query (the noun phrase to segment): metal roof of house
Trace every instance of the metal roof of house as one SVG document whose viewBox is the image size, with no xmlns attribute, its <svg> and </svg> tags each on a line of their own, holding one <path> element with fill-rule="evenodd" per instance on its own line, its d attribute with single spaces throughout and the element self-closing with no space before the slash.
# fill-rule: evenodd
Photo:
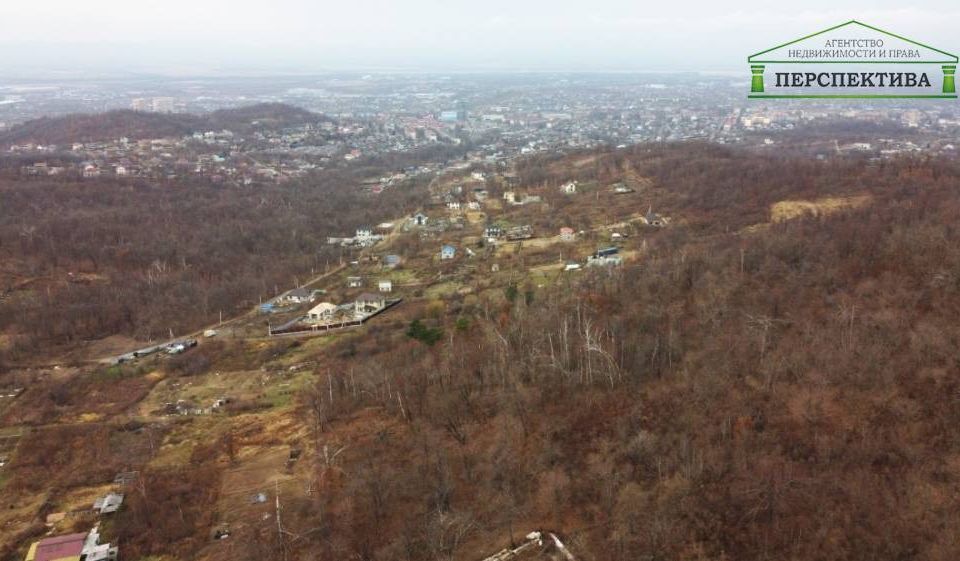
<svg viewBox="0 0 960 561">
<path fill-rule="evenodd" d="M 292 297 L 309 297 L 312 293 L 312 291 L 305 288 L 296 288 L 287 292 L 287 296 Z"/>
<path fill-rule="evenodd" d="M 334 311 L 338 308 L 336 305 L 328 302 L 323 302 L 318 304 L 308 311 L 308 315 L 320 315 Z"/>
<path fill-rule="evenodd" d="M 53 561 L 59 559 L 74 557 L 79 557 L 84 545 L 87 534 L 83 533 L 78 533 L 44 539 L 37 543 L 34 557 L 34 561 Z"/>
<path fill-rule="evenodd" d="M 106 514 L 116 512 L 122 504 L 125 496 L 122 494 L 110 492 L 105 496 L 97 499 L 92 507 L 102 514 Z"/>
</svg>

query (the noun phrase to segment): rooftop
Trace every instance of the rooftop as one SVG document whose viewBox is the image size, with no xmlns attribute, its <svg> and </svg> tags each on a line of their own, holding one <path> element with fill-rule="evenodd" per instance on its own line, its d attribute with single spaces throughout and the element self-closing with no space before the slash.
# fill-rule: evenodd
<svg viewBox="0 0 960 561">
<path fill-rule="evenodd" d="M 44 539 L 32 546 L 30 552 L 27 557 L 27 561 L 52 561 L 72 557 L 78 557 L 82 551 L 87 534 L 83 533 L 78 533 Z"/>
</svg>

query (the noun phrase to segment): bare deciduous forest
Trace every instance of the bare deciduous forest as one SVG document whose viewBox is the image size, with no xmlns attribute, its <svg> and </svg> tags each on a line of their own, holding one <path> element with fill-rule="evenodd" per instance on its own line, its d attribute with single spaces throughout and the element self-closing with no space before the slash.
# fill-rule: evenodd
<svg viewBox="0 0 960 561">
<path fill-rule="evenodd" d="M 222 476 L 247 446 L 282 443 L 261 431 L 257 412 L 236 411 L 237 428 L 195 447 L 182 467 L 148 466 L 149 432 L 134 438 L 121 424 L 80 429 L 37 427 L 23 439 L 29 462 L 13 464 L 9 477 L 25 497 L 47 478 L 58 487 L 99 480 L 121 468 L 143 467 L 144 491 L 132 491 L 128 508 L 109 529 L 133 559 L 166 553 L 174 558 L 433 561 L 479 559 L 534 529 L 555 530 L 584 561 L 689 560 L 954 560 L 960 555 L 960 542 L 952 528 L 960 522 L 960 417 L 957 354 L 960 277 L 960 170 L 954 162 L 916 159 L 882 163 L 759 156 L 725 148 L 688 144 L 596 153 L 595 164 L 576 173 L 605 185 L 633 173 L 650 179 L 648 196 L 675 219 L 669 228 L 647 231 L 643 253 L 620 268 L 581 272 L 547 288 L 521 284 L 491 293 L 409 303 L 399 316 L 305 351 L 297 341 L 278 341 L 253 352 L 237 341 L 209 347 L 203 356 L 209 370 L 258 369 L 294 353 L 313 370 L 317 381 L 295 395 L 292 423 L 306 430 L 308 488 L 285 498 L 281 535 L 273 518 L 236 529 L 227 547 L 211 540 L 215 501 Z M 141 335 L 201 320 L 316 265 L 320 237 L 403 205 L 415 207 L 416 191 L 393 194 L 392 209 L 363 204 L 331 178 L 329 184 L 272 190 L 194 190 L 82 184 L 4 184 L 0 252 L 36 277 L 66 270 L 109 276 L 110 283 L 68 287 L 30 305 L 3 308 L 4 327 L 25 329 L 35 341 L 76 339 L 109 330 Z M 827 215 L 770 220 L 774 202 L 861 195 L 870 203 Z M 123 439 L 145 455 L 118 459 L 115 446 L 43 456 L 50 442 L 72 442 Z M 523 182 L 556 182 L 571 175 L 562 158 L 529 160 L 519 170 Z M 102 457 L 102 469 L 62 474 L 89 456 Z M 171 361 L 166 375 L 187 378 L 198 374 Z M 116 384 L 100 371 L 78 388 Z M 196 304 L 195 317 L 184 311 L 183 302 Z"/>
<path fill-rule="evenodd" d="M 689 223 L 655 238 L 648 253 L 634 266 L 496 306 L 451 303 L 444 327 L 447 335 L 435 347 L 401 336 L 339 346 L 339 361 L 326 365 L 315 393 L 305 397 L 304 419 L 317 427 L 318 446 L 330 446 L 371 415 L 389 420 L 361 452 L 345 452 L 338 465 L 318 465 L 324 533 L 305 559 L 473 559 L 464 545 L 536 527 L 561 529 L 588 559 L 622 560 L 653 559 L 955 559 L 960 547 L 951 528 L 960 518 L 952 498 L 960 484 L 958 470 L 956 322 L 960 273 L 958 171 L 953 164 L 915 161 L 876 165 L 764 159 L 713 148 L 683 147 L 611 157 L 593 173 L 609 177 L 628 164 L 649 174 L 667 191 L 671 210 L 688 215 Z M 832 217 L 798 219 L 738 235 L 742 228 L 768 220 L 768 205 L 774 201 L 863 191 L 873 194 L 871 206 Z"/>
<path fill-rule="evenodd" d="M 0 288 L 10 289 L 32 283 L 30 296 L 20 297 L 15 291 L 0 303 L 0 330 L 11 329 L 16 336 L 10 359 L 14 360 L 43 346 L 123 334 L 145 340 L 165 336 L 169 330 L 179 333 L 215 321 L 221 310 L 226 315 L 248 308 L 308 278 L 338 264 L 341 254 L 326 248 L 326 237 L 351 235 L 358 224 L 374 224 L 393 215 L 398 209 L 411 208 L 420 197 L 417 187 L 389 191 L 375 198 L 361 189 L 354 177 L 334 171 L 291 186 L 231 188 L 206 185 L 153 185 L 130 181 L 26 181 L 0 178 Z"/>
</svg>

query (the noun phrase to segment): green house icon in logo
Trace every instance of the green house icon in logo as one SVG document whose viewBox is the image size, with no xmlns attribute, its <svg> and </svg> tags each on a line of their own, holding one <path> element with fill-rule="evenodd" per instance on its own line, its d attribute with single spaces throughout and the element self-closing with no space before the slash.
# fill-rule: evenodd
<svg viewBox="0 0 960 561">
<path fill-rule="evenodd" d="M 852 19 L 847 22 L 762 51 L 747 57 L 751 75 L 749 98 L 957 98 L 955 75 L 958 59 L 956 55 Z"/>
</svg>

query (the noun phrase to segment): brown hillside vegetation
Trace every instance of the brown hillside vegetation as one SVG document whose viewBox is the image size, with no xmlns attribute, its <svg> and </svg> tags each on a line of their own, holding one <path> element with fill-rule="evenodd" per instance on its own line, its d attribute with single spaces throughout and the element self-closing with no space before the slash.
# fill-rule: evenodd
<svg viewBox="0 0 960 561">
<path fill-rule="evenodd" d="M 30 407 L 55 409 L 23 422 L 64 423 L 27 428 L 13 462 L 0 480 L 5 532 L 25 538 L 0 541 L 9 560 L 17 558 L 45 515 L 61 493 L 107 483 L 116 471 L 139 469 L 144 487 L 129 489 L 129 503 L 105 528 L 105 538 L 119 541 L 124 558 L 169 560 L 480 561 L 538 531 L 557 533 L 578 561 L 953 560 L 960 557 L 960 540 L 951 529 L 960 523 L 960 370 L 956 350 L 960 335 L 960 168 L 951 162 L 911 160 L 881 163 L 762 157 L 695 143 L 526 160 L 519 171 L 526 185 L 556 185 L 571 178 L 606 186 L 630 173 L 647 179 L 642 202 L 676 219 L 665 228 L 636 228 L 624 266 L 557 274 L 555 283 L 518 272 L 503 284 L 492 272 L 468 287 L 454 286 L 455 264 L 443 265 L 444 285 L 406 292 L 404 303 L 361 329 L 334 336 L 305 339 L 207 341 L 182 359 L 74 372 L 64 391 L 56 391 L 57 375 L 38 381 L 7 414 L 25 415 Z M 141 419 L 118 393 L 151 392 L 143 402 L 161 404 L 175 384 L 207 399 L 229 385 L 236 400 L 218 414 Z M 782 201 L 820 201 L 869 195 L 869 204 L 772 223 L 763 232 L 743 233 L 749 225 L 769 222 L 771 206 Z M 95 391 L 102 397 L 104 418 L 77 428 L 68 424 Z M 600 196 L 572 202 L 552 194 L 571 219 Z M 229 528 L 229 539 L 211 539 L 219 528 Z M 69 448 L 45 455 L 56 441 Z M 237 230 L 225 225 L 227 247 Z M 570 164 L 594 156 L 587 166 Z"/>
<path fill-rule="evenodd" d="M 64 344 L 122 334 L 148 339 L 195 328 L 215 320 L 221 310 L 226 315 L 249 307 L 326 269 L 336 266 L 342 252 L 328 249 L 327 236 L 351 235 L 358 225 L 376 223 L 403 209 L 414 209 L 420 193 L 416 186 L 382 193 L 376 205 L 348 174 L 330 172 L 280 187 L 225 189 L 208 185 L 159 186 L 108 181 L 22 181 L 0 178 L 0 261 L 18 273 L 1 286 L 0 313 L 0 330 L 14 335 L 12 354 L 22 360 L 39 345 Z"/>
<path fill-rule="evenodd" d="M 960 382 L 954 357 L 960 264 L 956 168 L 909 162 L 878 168 L 783 161 L 749 161 L 725 151 L 670 149 L 630 155 L 655 176 L 676 208 L 694 216 L 693 226 L 654 238 L 649 256 L 639 265 L 510 301 L 450 304 L 443 340 L 431 348 L 402 337 L 341 346 L 304 410 L 304 420 L 321 417 L 317 446 L 350 445 L 332 478 L 331 467 L 318 466 L 324 538 L 302 546 L 303 559 L 480 559 L 479 551 L 494 551 L 519 532 L 545 527 L 563 532 L 584 559 L 955 559 L 960 545 L 946 529 L 960 522 L 960 511 L 950 499 L 960 488 L 958 413 L 952 400 Z M 762 236 L 697 236 L 697 232 L 733 230 L 767 212 L 770 202 L 860 189 L 869 183 L 878 203 L 837 216 L 778 223 Z M 373 434 L 357 435 L 360 419 Z M 771 173 L 784 167 L 798 174 Z M 456 328 L 453 317 L 469 318 Z"/>
</svg>

